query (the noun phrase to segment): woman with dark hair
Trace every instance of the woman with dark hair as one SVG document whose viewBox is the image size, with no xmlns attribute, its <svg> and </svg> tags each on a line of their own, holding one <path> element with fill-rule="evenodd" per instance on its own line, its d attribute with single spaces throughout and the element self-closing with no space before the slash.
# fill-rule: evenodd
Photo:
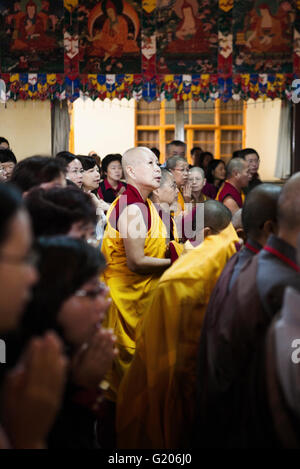
<svg viewBox="0 0 300 469">
<path fill-rule="evenodd" d="M 0 149 L 10 149 L 10 145 L 8 140 L 6 138 L 2 137 L 0 137 Z"/>
<path fill-rule="evenodd" d="M 99 385 L 112 364 L 114 353 L 114 339 L 111 331 L 101 330 L 101 324 L 110 302 L 106 297 L 109 290 L 98 280 L 105 267 L 105 260 L 100 251 L 95 249 L 82 240 L 63 237 L 52 238 L 40 238 L 35 247 L 39 256 L 38 267 L 40 279 L 33 289 L 32 298 L 24 314 L 22 324 L 22 334 L 24 342 L 35 335 L 40 335 L 49 330 L 55 331 L 64 343 L 65 350 L 71 362 L 71 366 L 64 403 L 48 440 L 49 448 L 95 448 L 95 425 L 97 418 L 95 411 L 99 397 Z"/>
<path fill-rule="evenodd" d="M 86 239 L 89 243 L 93 238 L 97 222 L 96 208 L 89 194 L 85 193 L 76 187 L 68 187 L 64 188 L 54 188 L 46 191 L 38 188 L 31 191 L 26 198 L 26 205 L 31 217 L 35 237 L 59 235 L 67 235 L 76 238 Z"/>
<path fill-rule="evenodd" d="M 98 196 L 97 192 L 99 188 L 100 178 L 100 169 L 93 157 L 78 155 L 77 157 L 80 161 L 84 170 L 83 175 L 83 190 L 90 194 L 96 206 L 97 214 L 99 218 L 99 222 L 97 228 L 97 238 L 100 239 L 103 237 L 104 230 L 106 222 L 105 212 L 109 209 L 110 205 Z"/>
<path fill-rule="evenodd" d="M 77 158 L 80 162 L 82 166 L 83 170 L 83 183 L 82 187 L 85 192 L 92 192 L 96 194 L 99 187 L 100 179 L 101 179 L 100 174 L 100 169 L 96 162 L 96 160 L 92 157 L 80 155 L 77 155 L 76 159 Z"/>
<path fill-rule="evenodd" d="M 212 199 L 216 199 L 215 198 L 221 185 L 226 179 L 226 167 L 224 161 L 217 159 L 213 159 L 209 164 L 207 169 L 206 184 L 201 192 Z"/>
<path fill-rule="evenodd" d="M 119 154 L 110 154 L 106 155 L 102 162 L 102 169 L 104 180 L 100 184 L 98 192 L 98 196 L 106 202 L 110 204 L 122 193 L 126 190 L 126 184 L 121 181 L 123 175 L 122 164 L 121 166 L 122 156 Z"/>
<path fill-rule="evenodd" d="M 45 441 L 60 406 L 64 383 L 66 361 L 62 353 L 61 342 L 54 333 L 48 333 L 43 337 L 30 341 L 22 357 L 18 357 L 16 367 L 11 370 L 9 365 L 10 355 L 16 351 L 8 347 L 11 353 L 6 357 L 1 356 L 0 380 L 1 386 L 1 418 L 4 422 L 4 431 L 0 428 L 0 449 L 12 447 L 16 449 L 33 449 L 45 447 Z M 37 271 L 33 263 L 33 257 L 31 249 L 32 237 L 29 217 L 22 200 L 21 194 L 8 184 L 2 185 L 0 187 L 0 282 L 1 286 L 0 305 L 0 329 L 1 337 L 15 331 L 20 321 L 24 309 L 30 297 L 31 288 L 38 279 Z"/>
<path fill-rule="evenodd" d="M 204 170 L 205 174 L 206 175 L 209 163 L 213 160 L 213 154 L 209 152 L 205 152 L 203 150 L 200 154 L 199 152 L 195 154 L 194 162 L 194 166 L 200 167 Z"/>
<path fill-rule="evenodd" d="M 77 159 L 75 155 L 71 153 L 66 151 L 61 151 L 63 152 L 59 152 L 56 156 L 56 159 L 63 161 L 66 166 L 66 177 L 67 181 L 70 181 L 75 184 L 75 185 L 81 189 L 82 188 L 83 180 L 83 174 L 84 170 L 83 170 L 81 162 Z"/>
<path fill-rule="evenodd" d="M 6 181 L 10 180 L 14 169 L 17 163 L 17 161 L 15 156 L 13 152 L 9 149 L 5 149 L 0 147 L 0 168 Z"/>
<path fill-rule="evenodd" d="M 40 156 L 33 156 L 20 161 L 14 168 L 10 182 L 20 189 L 25 194 L 34 187 L 38 186 L 44 189 L 49 189 L 53 187 L 66 187 L 65 168 L 65 164 L 61 161 L 52 157 Z"/>
</svg>

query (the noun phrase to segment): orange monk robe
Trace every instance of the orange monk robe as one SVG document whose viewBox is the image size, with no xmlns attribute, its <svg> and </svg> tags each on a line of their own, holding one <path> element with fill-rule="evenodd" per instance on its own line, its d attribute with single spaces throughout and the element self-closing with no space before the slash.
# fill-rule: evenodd
<svg viewBox="0 0 300 469">
<path fill-rule="evenodd" d="M 136 352 L 133 361 L 120 386 L 117 405 L 117 430 L 118 448 L 156 448 L 177 448 L 186 447 L 190 444 L 193 419 L 195 413 L 196 361 L 203 318 L 212 291 L 226 263 L 236 251 L 235 243 L 239 240 L 231 223 L 227 228 L 217 235 L 207 237 L 203 243 L 178 259 L 161 277 L 151 304 L 139 326 Z"/>
<path fill-rule="evenodd" d="M 109 220 L 110 215 L 117 203 L 117 198 L 111 206 L 107 215 L 108 221 L 102 245 L 102 250 L 108 265 L 103 275 L 103 279 L 109 288 L 112 302 L 103 326 L 113 329 L 116 336 L 116 343 L 120 354 L 115 358 L 112 369 L 106 378 L 110 385 L 106 397 L 115 401 L 119 385 L 125 371 L 131 362 L 135 349 L 135 333 L 137 324 L 147 308 L 159 279 L 160 273 L 145 275 L 132 272 L 127 265 L 126 254 L 123 241 L 118 232 L 112 226 Z M 167 230 L 152 202 L 147 199 L 150 210 L 151 224 L 145 243 L 144 254 L 149 257 L 164 258 L 166 249 Z"/>
</svg>

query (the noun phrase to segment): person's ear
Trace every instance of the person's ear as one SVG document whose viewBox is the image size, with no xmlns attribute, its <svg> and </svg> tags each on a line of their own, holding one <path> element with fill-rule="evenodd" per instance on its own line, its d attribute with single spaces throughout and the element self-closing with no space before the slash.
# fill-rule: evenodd
<svg viewBox="0 0 300 469">
<path fill-rule="evenodd" d="M 268 220 L 264 223 L 263 227 L 262 231 L 263 231 L 266 237 L 267 237 L 271 234 L 276 234 L 277 232 L 277 225 L 274 221 L 270 220 Z"/>
<path fill-rule="evenodd" d="M 206 178 L 204 178 L 202 187 L 204 187 L 205 186 L 207 181 Z"/>
<path fill-rule="evenodd" d="M 246 236 L 243 228 L 240 228 L 236 229 L 237 236 L 244 241 L 245 244 L 246 242 Z"/>
<path fill-rule="evenodd" d="M 212 234 L 212 229 L 209 227 L 205 227 L 203 233 L 203 237 L 204 239 L 210 235 Z"/>
<path fill-rule="evenodd" d="M 130 178 L 134 179 L 135 177 L 135 172 L 133 167 L 131 166 L 127 166 L 127 174 Z"/>
</svg>

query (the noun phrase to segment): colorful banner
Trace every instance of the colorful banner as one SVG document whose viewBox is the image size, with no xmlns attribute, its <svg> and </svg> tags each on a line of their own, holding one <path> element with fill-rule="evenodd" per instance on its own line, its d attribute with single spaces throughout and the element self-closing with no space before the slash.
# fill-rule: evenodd
<svg viewBox="0 0 300 469">
<path fill-rule="evenodd" d="M 64 47 L 63 43 L 64 11 L 62 0 L 21 0 L 17 1 L 7 0 L 0 0 L 0 70 L 3 72 L 15 73 L 38 72 L 64 73 Z"/>
<path fill-rule="evenodd" d="M 143 99 L 149 102 L 156 100 L 170 100 L 183 101 L 192 99 L 206 101 L 210 99 L 214 100 L 218 98 L 226 102 L 230 99 L 239 100 L 277 98 L 291 100 L 292 96 L 294 75 L 284 74 L 269 75 L 265 74 L 241 74 L 223 78 L 217 74 L 211 75 L 207 74 L 187 75 L 158 75 L 147 81 L 142 74 L 104 75 L 91 74 L 74 77 L 65 76 L 61 74 L 1 74 L 0 78 L 1 88 L 1 102 L 20 99 L 24 100 L 67 99 L 72 102 L 81 97 L 88 97 L 94 100 L 133 98 L 137 100 Z"/>
<path fill-rule="evenodd" d="M 79 4 L 82 15 L 79 17 L 80 29 L 80 73 L 87 73 L 140 73 L 142 69 L 141 62 L 141 19 L 142 15 L 141 2 L 136 0 L 80 0 Z"/>
</svg>

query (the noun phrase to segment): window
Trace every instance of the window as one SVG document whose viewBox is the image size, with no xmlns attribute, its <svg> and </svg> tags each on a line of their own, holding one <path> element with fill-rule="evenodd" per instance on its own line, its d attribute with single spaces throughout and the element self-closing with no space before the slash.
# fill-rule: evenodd
<svg viewBox="0 0 300 469">
<path fill-rule="evenodd" d="M 190 157 L 190 151 L 195 146 L 200 146 L 203 150 L 212 152 L 216 158 L 223 158 L 226 162 L 231 156 L 233 151 L 237 150 L 245 146 L 246 104 L 242 101 L 236 102 L 232 100 L 226 103 L 220 102 L 220 100 L 214 101 L 209 100 L 205 103 L 201 101 L 197 102 L 193 101 L 184 102 L 184 118 L 185 140 L 187 147 L 187 156 Z M 166 144 L 175 139 L 175 126 L 176 102 L 172 99 L 171 101 L 155 102 L 149 103 L 142 101 L 136 103 L 136 129 L 135 144 L 138 146 L 157 147 L 161 153 L 161 162 L 165 161 L 165 152 Z"/>
</svg>

